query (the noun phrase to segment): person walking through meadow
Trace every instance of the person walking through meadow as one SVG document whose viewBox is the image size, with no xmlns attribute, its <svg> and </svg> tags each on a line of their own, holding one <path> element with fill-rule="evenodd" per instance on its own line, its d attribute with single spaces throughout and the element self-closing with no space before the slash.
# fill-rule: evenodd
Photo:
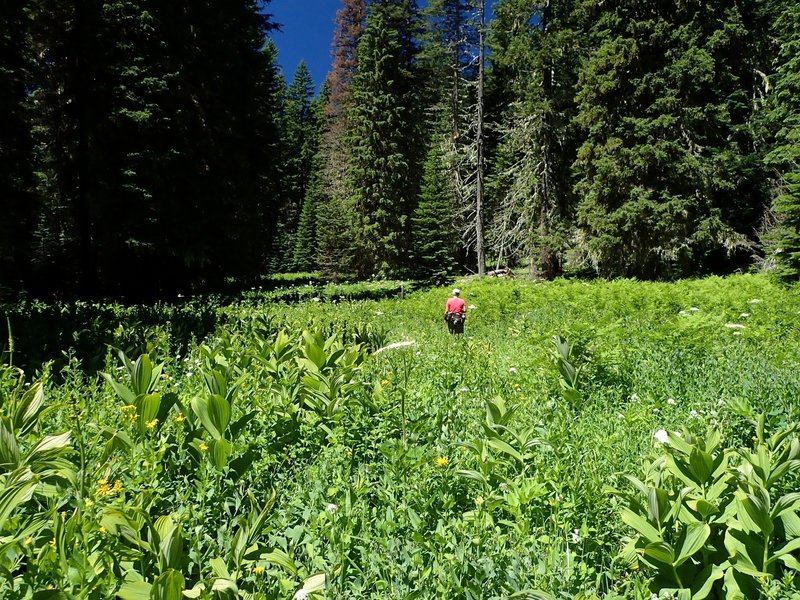
<svg viewBox="0 0 800 600">
<path fill-rule="evenodd" d="M 447 324 L 448 328 L 450 334 L 462 334 L 464 330 L 464 323 L 466 319 L 466 305 L 464 300 L 460 296 L 460 290 L 456 287 L 452 292 L 452 297 L 446 301 L 444 319 Z"/>
</svg>

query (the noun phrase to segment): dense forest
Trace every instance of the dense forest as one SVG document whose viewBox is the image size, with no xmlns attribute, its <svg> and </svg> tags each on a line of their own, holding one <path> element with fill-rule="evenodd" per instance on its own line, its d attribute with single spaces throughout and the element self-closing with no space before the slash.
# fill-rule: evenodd
<svg viewBox="0 0 800 600">
<path fill-rule="evenodd" d="M 331 70 L 320 91 L 302 62 L 290 80 L 279 69 L 268 2 L 219 0 L 189 3 L 130 0 L 52 2 L 4 2 L 0 18 L 0 295 L 151 296 L 215 289 L 227 282 L 250 285 L 269 272 L 319 270 L 327 280 L 398 276 L 431 277 L 504 266 L 528 266 L 534 275 L 548 278 L 575 273 L 655 279 L 768 268 L 789 281 L 800 274 L 800 4 L 787 0 L 719 1 L 496 0 L 488 20 L 485 0 L 343 0 L 336 17 Z"/>
</svg>

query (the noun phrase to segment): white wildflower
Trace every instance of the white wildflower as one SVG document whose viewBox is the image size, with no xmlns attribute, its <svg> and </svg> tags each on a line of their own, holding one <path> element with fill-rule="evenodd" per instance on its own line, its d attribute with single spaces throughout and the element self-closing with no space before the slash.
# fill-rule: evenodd
<svg viewBox="0 0 800 600">
<path fill-rule="evenodd" d="M 321 298 L 319 297 L 315 297 L 310 300 L 313 302 L 321 302 Z M 301 591 L 303 591 L 302 589 Z"/>
<path fill-rule="evenodd" d="M 694 306 L 693 306 L 691 307 L 690 307 L 689 311 L 693 313 L 698 312 L 700 309 Z"/>
<path fill-rule="evenodd" d="M 676 403 L 676 401 L 672 398 L 668 398 L 666 401 L 667 404 L 670 405 L 675 405 Z"/>
<path fill-rule="evenodd" d="M 405 341 L 395 342 L 379 349 L 374 353 L 377 354 L 382 352 L 388 350 L 410 346 L 417 344 L 412 340 L 410 341 Z"/>
<path fill-rule="evenodd" d="M 334 514 L 338 511 L 338 507 L 336 504 L 332 503 L 328 503 L 326 506 L 326 511 L 330 513 L 330 514 Z"/>
<path fill-rule="evenodd" d="M 679 311 L 678 315 L 682 317 L 686 317 L 690 315 L 689 314 L 687 311 L 683 310 L 682 310 L 680 311 Z"/>
<path fill-rule="evenodd" d="M 655 439 L 662 444 L 668 443 L 669 435 L 664 429 L 659 429 L 654 435 Z"/>
<path fill-rule="evenodd" d="M 741 331 L 735 331 L 734 330 L 733 335 L 741 335 Z"/>
<path fill-rule="evenodd" d="M 744 325 L 740 324 L 730 323 L 725 324 L 726 329 L 727 328 L 737 330 L 744 329 L 745 327 Z"/>
<path fill-rule="evenodd" d="M 457 390 L 461 393 L 465 393 L 469 392 L 469 388 L 466 387 L 462 387 Z"/>
<path fill-rule="evenodd" d="M 518 370 L 514 367 L 510 367 L 509 370 L 509 372 L 513 374 L 517 374 L 518 372 Z"/>
<path fill-rule="evenodd" d="M 692 409 L 689 414 L 689 417 L 692 418 L 699 418 L 700 416 L 698 412 L 694 409 Z"/>
<path fill-rule="evenodd" d="M 309 596 L 309 594 L 306 590 L 302 589 L 301 589 L 296 592 L 295 597 L 294 595 L 295 600 L 308 600 Z"/>
<path fill-rule="evenodd" d="M 471 310 L 475 310 L 477 308 L 476 305 L 472 304 L 471 304 L 467 307 Z"/>
<path fill-rule="evenodd" d="M 746 318 L 750 316 L 750 313 L 746 312 L 742 312 L 744 313 L 740 313 L 740 318 Z"/>
<path fill-rule="evenodd" d="M 748 301 L 748 303 L 752 305 L 760 303 L 762 301 L 759 299 L 755 298 Z"/>
<path fill-rule="evenodd" d="M 630 401 L 633 402 L 637 402 L 639 401 L 639 397 L 638 396 L 636 393 L 634 393 L 630 395 Z"/>
<path fill-rule="evenodd" d="M 382 311 L 377 311 L 376 314 L 378 316 L 383 316 L 385 313 Z"/>
<path fill-rule="evenodd" d="M 620 420 L 624 420 L 625 417 L 623 413 L 619 412 L 617 414 L 617 418 Z"/>
<path fill-rule="evenodd" d="M 581 537 L 579 533 L 579 531 L 576 527 L 571 533 L 571 537 L 572 543 L 578 545 L 581 541 Z"/>
</svg>

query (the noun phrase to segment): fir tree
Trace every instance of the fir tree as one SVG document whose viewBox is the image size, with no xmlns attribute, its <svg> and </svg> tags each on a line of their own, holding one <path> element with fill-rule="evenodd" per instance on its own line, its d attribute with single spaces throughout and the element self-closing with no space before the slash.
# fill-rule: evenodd
<svg viewBox="0 0 800 600">
<path fill-rule="evenodd" d="M 748 260 L 754 244 L 752 223 L 759 220 L 765 199 L 762 178 L 752 167 L 753 143 L 748 124 L 752 117 L 753 69 L 747 50 L 752 44 L 747 7 L 731 2 L 700 4 L 631 2 L 623 4 L 589 3 L 592 46 L 591 54 L 581 71 L 576 96 L 579 112 L 576 121 L 587 135 L 575 163 L 578 178 L 576 190 L 581 198 L 579 216 L 589 254 L 601 274 L 647 277 L 684 275 L 724 266 L 737 258 Z"/>
<path fill-rule="evenodd" d="M 408 0 L 382 0 L 372 5 L 364 34 L 359 45 L 359 69 L 353 83 L 353 106 L 349 118 L 352 127 L 348 136 L 351 159 L 349 177 L 356 217 L 356 227 L 353 233 L 357 248 L 358 272 L 361 276 L 401 274 L 407 266 L 411 240 L 410 218 L 419 188 L 417 157 L 419 150 L 419 117 L 415 111 L 417 104 L 414 60 L 417 49 L 414 41 L 415 3 Z"/>
<path fill-rule="evenodd" d="M 800 6 L 793 4 L 784 6 L 775 22 L 774 33 L 779 45 L 778 65 L 777 72 L 773 75 L 774 89 L 770 100 L 768 118 L 775 130 L 775 139 L 773 147 L 766 157 L 766 164 L 776 171 L 777 178 L 777 194 L 772 205 L 778 224 L 770 234 L 769 248 L 777 260 L 777 275 L 785 281 L 797 281 L 800 277 Z"/>
</svg>

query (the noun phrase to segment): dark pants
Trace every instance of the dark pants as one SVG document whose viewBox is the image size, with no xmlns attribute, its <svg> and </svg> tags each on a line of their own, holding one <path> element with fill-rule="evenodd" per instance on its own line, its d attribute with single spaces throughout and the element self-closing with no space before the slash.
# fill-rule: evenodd
<svg viewBox="0 0 800 600">
<path fill-rule="evenodd" d="M 447 324 L 448 328 L 450 334 L 463 334 L 464 328 L 464 316 L 459 313 L 447 313 L 445 316 L 445 320 Z"/>
</svg>

